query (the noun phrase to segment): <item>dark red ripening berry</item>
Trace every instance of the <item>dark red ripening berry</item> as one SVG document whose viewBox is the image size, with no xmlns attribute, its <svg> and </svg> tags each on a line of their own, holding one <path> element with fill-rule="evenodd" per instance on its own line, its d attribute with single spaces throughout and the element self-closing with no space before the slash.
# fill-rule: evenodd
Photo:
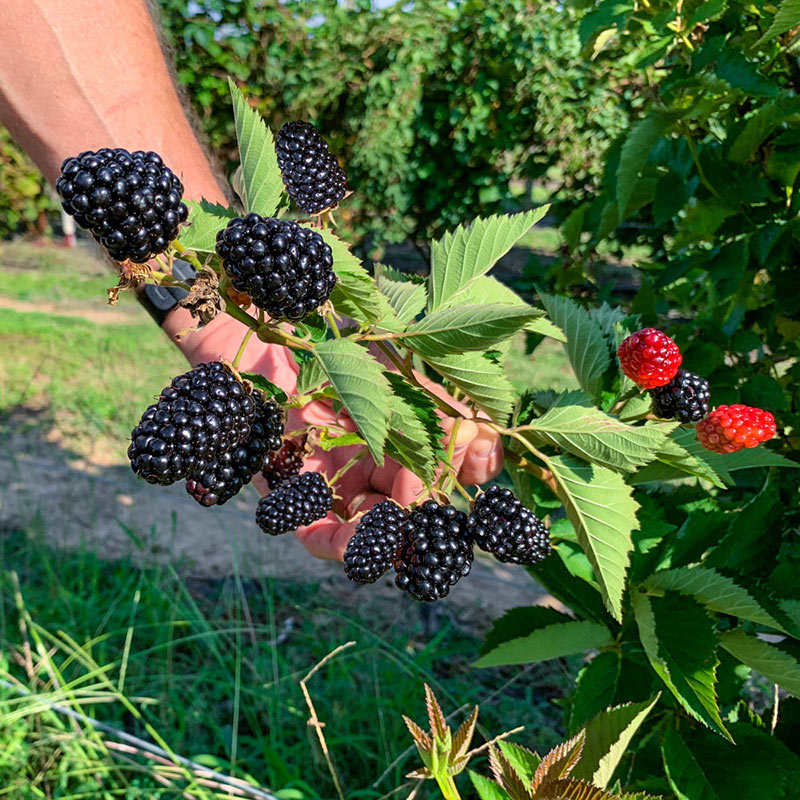
<svg viewBox="0 0 800 800">
<path fill-rule="evenodd" d="M 776 433 L 776 424 L 772 414 L 763 410 L 739 404 L 727 406 L 720 406 L 710 413 L 707 418 L 697 424 L 697 438 L 706 449 L 722 454 L 735 452 L 744 448 L 752 448 L 773 438 Z"/>
<path fill-rule="evenodd" d="M 628 336 L 619 346 L 617 353 L 623 373 L 641 388 L 650 389 L 667 384 L 674 378 L 681 364 L 682 358 L 679 348 L 672 339 L 662 332 L 654 328 L 645 328 Z"/>
</svg>

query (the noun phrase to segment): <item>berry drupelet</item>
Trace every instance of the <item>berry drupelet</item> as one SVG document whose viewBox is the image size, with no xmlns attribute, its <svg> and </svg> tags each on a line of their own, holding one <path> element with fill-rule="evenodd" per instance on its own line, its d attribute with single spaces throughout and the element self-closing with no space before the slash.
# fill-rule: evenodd
<svg viewBox="0 0 800 800">
<path fill-rule="evenodd" d="M 280 446 L 284 427 L 281 411 L 272 400 L 264 400 L 260 395 L 256 400 L 256 415 L 250 427 L 250 437 L 244 442 L 227 451 L 200 471 L 196 471 L 186 480 L 186 490 L 196 501 L 205 506 L 222 505 L 237 494 L 263 467 L 270 451 L 276 451 Z"/>
<path fill-rule="evenodd" d="M 188 207 L 182 202 L 183 186 L 180 180 L 163 162 L 157 152 L 130 151 L 120 148 L 103 148 L 95 152 L 86 151 L 63 162 L 56 187 L 64 209 L 106 249 L 111 257 L 118 261 L 130 260 L 141 263 L 166 250 L 172 240 L 177 237 L 179 225 L 188 218 Z"/>
<path fill-rule="evenodd" d="M 697 438 L 706 449 L 722 454 L 735 452 L 745 448 L 752 448 L 773 438 L 776 433 L 776 424 L 772 414 L 763 410 L 739 404 L 727 406 L 720 406 L 710 413 L 707 418 L 696 425 Z"/>
<path fill-rule="evenodd" d="M 256 514 L 256 522 L 263 531 L 271 535 L 277 535 L 294 532 L 300 527 L 308 525 L 317 520 L 324 518 L 332 508 L 333 498 L 331 490 L 322 474 L 314 472 L 307 472 L 291 478 L 279 488 L 273 490 L 260 500 Z"/>
<path fill-rule="evenodd" d="M 495 556 L 501 562 L 521 564 L 536 564 L 550 554 L 550 538 L 546 526 L 509 490 L 494 484 L 476 498 L 467 521 L 467 531 L 475 545 Z"/>
<path fill-rule="evenodd" d="M 327 301 L 336 283 L 331 249 L 318 233 L 293 221 L 264 218 L 257 214 L 250 214 L 243 218 L 235 218 L 229 221 L 227 227 L 217 234 L 216 251 L 234 288 L 249 295 L 257 307 L 263 309 L 275 320 L 298 321 Z"/>
<path fill-rule="evenodd" d="M 466 514 L 449 505 L 440 505 L 434 501 L 429 500 L 411 511 L 403 530 L 403 539 L 394 561 L 396 585 L 419 600 L 431 602 L 445 597 L 456 582 L 469 573 L 473 560 L 472 544 L 466 531 Z"/>
<path fill-rule="evenodd" d="M 138 425 L 133 429 L 128 454 L 133 471 L 151 483 L 166 485 L 203 471 L 211 462 L 249 438 L 256 411 L 256 403 L 250 391 L 219 361 L 199 365 L 177 377 L 162 391 L 158 400 L 145 411 Z"/>
<path fill-rule="evenodd" d="M 310 214 L 315 214 L 337 205 L 347 192 L 346 176 L 334 154 L 330 152 L 328 146 L 314 126 L 306 122 L 289 122 L 282 127 L 276 138 L 276 153 L 279 167 L 288 193 L 300 209 Z"/>
<path fill-rule="evenodd" d="M 408 518 L 408 513 L 389 499 L 379 503 L 369 509 L 359 522 L 347 546 L 344 556 L 345 573 L 350 580 L 362 584 L 373 583 L 384 575 L 392 566 L 402 539 L 403 526 Z"/>
<path fill-rule="evenodd" d="M 264 478 L 266 479 L 270 489 L 275 489 L 290 478 L 300 473 L 304 463 L 304 452 L 305 440 L 286 439 L 281 447 L 275 455 L 271 456 L 263 471 Z"/>
<path fill-rule="evenodd" d="M 676 419 L 683 423 L 697 422 L 703 419 L 708 413 L 710 396 L 708 381 L 694 373 L 680 369 L 669 383 L 651 390 L 653 414 L 663 419 Z"/>
<path fill-rule="evenodd" d="M 645 328 L 630 335 L 620 344 L 617 353 L 621 367 L 625 375 L 642 388 L 650 389 L 667 384 L 674 378 L 682 361 L 682 357 L 678 347 L 672 339 L 662 332 L 654 328 Z"/>
</svg>

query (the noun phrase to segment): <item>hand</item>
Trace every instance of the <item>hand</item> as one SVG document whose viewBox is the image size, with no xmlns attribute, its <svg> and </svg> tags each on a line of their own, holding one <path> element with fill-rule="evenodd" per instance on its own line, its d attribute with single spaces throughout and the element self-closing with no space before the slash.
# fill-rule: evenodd
<svg viewBox="0 0 800 800">
<path fill-rule="evenodd" d="M 327 517 L 297 531 L 297 536 L 310 553 L 318 558 L 340 560 L 358 522 L 351 519 L 354 515 L 389 497 L 405 507 L 418 498 L 424 489 L 423 482 L 410 471 L 387 457 L 382 467 L 377 467 L 372 458 L 368 456 L 355 463 L 337 483 L 334 510 Z M 499 436 L 487 425 L 470 419 L 461 419 L 451 459 L 461 485 L 482 484 L 496 476 L 502 468 L 503 451 Z M 189 335 L 181 345 L 191 364 L 232 357 L 241 343 L 245 330 L 242 324 L 227 315 L 221 315 L 199 333 Z M 279 345 L 264 343 L 252 337 L 239 364 L 242 371 L 262 373 L 288 393 L 295 393 L 298 367 L 289 350 Z M 316 401 L 301 409 L 291 409 L 286 427 L 287 432 L 310 425 L 323 426 L 335 424 L 352 431 L 356 428 L 345 412 L 335 414 L 329 401 Z M 334 448 L 327 452 L 318 449 L 305 460 L 305 470 L 321 472 L 330 478 L 360 450 L 360 446 Z M 172 313 L 164 328 L 173 334 L 182 327 L 190 327 L 190 321 L 180 313 Z M 443 417 L 442 426 L 446 434 L 443 444 L 447 448 L 454 423 L 453 417 Z M 253 482 L 262 493 L 269 491 L 266 483 L 259 474 Z M 430 390 L 444 397 L 446 392 L 438 384 L 429 384 Z M 449 402 L 468 414 L 467 408 L 451 398 Z"/>
</svg>

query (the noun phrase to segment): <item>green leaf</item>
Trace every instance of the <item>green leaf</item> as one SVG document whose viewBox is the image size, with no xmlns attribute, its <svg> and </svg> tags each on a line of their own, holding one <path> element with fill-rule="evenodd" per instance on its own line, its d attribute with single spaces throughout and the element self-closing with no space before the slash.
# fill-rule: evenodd
<svg viewBox="0 0 800 800">
<path fill-rule="evenodd" d="M 326 452 L 338 447 L 347 446 L 362 445 L 366 444 L 364 440 L 358 433 L 350 433 L 331 435 L 327 430 L 323 429 L 315 440 L 315 444 Z"/>
<path fill-rule="evenodd" d="M 670 122 L 664 115 L 657 113 L 651 113 L 634 124 L 622 147 L 619 164 L 616 175 L 616 195 L 618 212 L 620 220 L 624 219 L 629 202 L 633 194 L 636 182 L 650 152 L 658 139 L 668 130 Z"/>
<path fill-rule="evenodd" d="M 525 438 L 532 436 L 540 442 L 556 446 L 584 460 L 603 466 L 628 472 L 635 472 L 637 468 L 651 462 L 669 434 L 679 423 L 667 423 L 651 426 L 631 426 L 593 407 L 571 406 L 556 406 L 540 417 L 531 421 L 520 433 Z"/>
<path fill-rule="evenodd" d="M 667 728 L 662 744 L 662 754 L 668 780 L 672 789 L 680 800 L 722 800 L 708 781 L 700 765 L 690 749 L 684 741 L 678 731 L 673 728 Z"/>
<path fill-rule="evenodd" d="M 758 47 L 767 41 L 778 36 L 795 27 L 800 25 L 800 0 L 784 0 L 782 1 L 772 22 L 767 30 L 755 44 L 754 47 Z"/>
<path fill-rule="evenodd" d="M 427 293 L 424 283 L 417 282 L 394 269 L 382 264 L 375 264 L 374 271 L 378 290 L 385 295 L 393 309 L 399 321 L 404 324 L 412 322 L 425 308 L 427 301 Z"/>
<path fill-rule="evenodd" d="M 720 454 L 704 450 L 704 457 L 715 470 L 731 472 L 749 468 L 765 467 L 800 468 L 800 463 L 791 460 L 782 455 L 763 446 L 748 448 L 732 453 Z"/>
<path fill-rule="evenodd" d="M 366 441 L 373 458 L 378 466 L 384 463 L 384 446 L 388 432 L 392 392 L 388 381 L 379 362 L 364 348 L 349 339 L 332 339 L 318 344 L 315 349 L 315 355 L 327 377 L 340 398 L 345 408 Z"/>
<path fill-rule="evenodd" d="M 391 384 L 394 392 L 390 401 L 390 422 L 387 438 L 387 452 L 389 456 L 416 474 L 429 486 L 433 481 L 436 467 L 438 463 L 439 442 L 443 433 L 439 426 L 434 404 L 421 392 L 411 385 L 401 376 L 394 373 L 386 373 L 387 378 Z"/>
<path fill-rule="evenodd" d="M 547 213 L 548 205 L 533 210 L 513 215 L 494 216 L 484 219 L 478 218 L 468 226 L 460 226 L 454 231 L 446 233 L 443 238 L 431 244 L 431 273 L 429 279 L 430 292 L 428 300 L 428 311 L 433 311 L 467 286 L 473 280 L 489 271 L 498 260 L 509 251 L 516 241 Z"/>
<path fill-rule="evenodd" d="M 524 328 L 527 323 L 541 315 L 541 311 L 528 307 L 496 303 L 489 303 L 445 308 L 434 311 L 399 335 L 405 346 L 422 356 L 435 357 L 472 351 L 485 350 L 508 338 Z"/>
<path fill-rule="evenodd" d="M 603 374 L 610 364 L 610 356 L 609 349 L 601 328 L 597 321 L 591 317 L 586 310 L 574 301 L 568 298 L 540 293 L 540 298 L 549 318 L 565 335 L 567 339 L 565 349 L 581 388 L 593 396 L 598 392 Z"/>
<path fill-rule="evenodd" d="M 313 358 L 301 364 L 297 379 L 297 394 L 304 394 L 310 393 L 322 385 L 328 379 L 319 361 Z"/>
<path fill-rule="evenodd" d="M 738 628 L 724 632 L 719 635 L 720 644 L 737 659 L 769 680 L 779 685 L 796 698 L 800 698 L 800 665 L 796 659 L 776 646 L 746 633 Z"/>
<path fill-rule="evenodd" d="M 436 358 L 427 357 L 426 362 L 440 375 L 464 392 L 477 407 L 485 412 L 495 421 L 501 424 L 506 424 L 512 411 L 515 399 L 514 389 L 502 366 L 481 353 L 464 353 Z"/>
<path fill-rule="evenodd" d="M 592 565 L 608 610 L 619 621 L 622 616 L 622 598 L 632 545 L 631 532 L 637 527 L 636 512 L 639 506 L 632 496 L 632 490 L 619 474 L 605 468 L 588 464 L 568 455 L 547 457 L 547 462 L 556 482 L 557 494 L 564 506 L 582 547 Z"/>
<path fill-rule="evenodd" d="M 581 758 L 573 772 L 573 777 L 590 781 L 597 787 L 606 788 L 636 733 L 660 697 L 660 692 L 650 700 L 639 703 L 629 703 L 604 710 L 590 721 L 585 728 L 586 734 L 584 747 Z"/>
<path fill-rule="evenodd" d="M 650 593 L 672 591 L 691 596 L 711 610 L 741 618 L 782 631 L 787 632 L 777 620 L 763 608 L 749 592 L 740 586 L 732 579 L 719 573 L 715 570 L 700 566 L 688 566 L 655 573 L 643 583 Z"/>
<path fill-rule="evenodd" d="M 800 98 L 794 97 L 782 97 L 764 104 L 748 118 L 745 124 L 731 144 L 729 152 L 730 161 L 740 164 L 745 164 L 752 158 L 756 151 L 773 131 L 783 122 L 800 113 Z"/>
<path fill-rule="evenodd" d="M 499 741 L 498 745 L 503 754 L 516 771 L 523 779 L 527 783 L 531 782 L 542 759 L 535 753 L 522 746 L 506 741 Z"/>
<path fill-rule="evenodd" d="M 645 652 L 653 668 L 683 707 L 690 715 L 727 739 L 731 738 L 721 719 L 715 691 L 717 659 L 716 654 L 717 642 L 712 621 L 702 606 L 690 597 L 671 592 L 660 598 L 650 598 L 634 590 L 631 594 L 636 622 Z"/>
<path fill-rule="evenodd" d="M 266 217 L 272 217 L 277 210 L 283 193 L 283 183 L 275 152 L 273 135 L 258 112 L 252 107 L 230 77 L 229 86 L 232 100 L 242 175 L 243 201 L 247 213 L 256 213 Z"/>
<path fill-rule="evenodd" d="M 721 488 L 733 482 L 726 469 L 718 464 L 717 468 L 712 467 L 706 456 L 711 455 L 696 438 L 695 429 L 679 427 L 671 432 L 655 454 L 656 461 L 647 466 L 632 477 L 631 483 L 636 484 L 658 481 L 666 481 L 684 478 L 688 475 L 697 476 Z"/>
<path fill-rule="evenodd" d="M 481 800 L 509 800 L 509 795 L 499 786 L 495 782 L 469 769 L 468 773 L 474 787 L 478 795 Z"/>
<path fill-rule="evenodd" d="M 242 372 L 242 377 L 254 384 L 255 387 L 260 390 L 269 398 L 273 398 L 277 404 L 285 404 L 288 400 L 288 396 L 284 390 L 261 374 L 257 373 Z"/>
<path fill-rule="evenodd" d="M 188 224 L 181 228 L 181 232 L 178 240 L 182 246 L 195 252 L 214 252 L 216 247 L 216 236 L 219 230 L 225 228 L 229 219 L 232 219 L 235 215 L 233 211 L 221 205 L 202 199 L 199 203 L 188 199 L 186 203 L 189 208 Z"/>
<path fill-rule="evenodd" d="M 475 667 L 489 667 L 535 663 L 582 652 L 587 649 L 603 647 L 611 645 L 613 640 L 609 631 L 606 627 L 597 623 L 585 621 L 568 621 L 545 626 L 526 635 L 504 642 L 475 661 Z"/>
<path fill-rule="evenodd" d="M 509 609 L 500 617 L 495 619 L 480 649 L 480 654 L 484 655 L 507 641 L 518 638 L 521 632 L 524 633 L 551 625 L 572 621 L 573 617 L 546 606 L 522 606 Z"/>
<path fill-rule="evenodd" d="M 576 688 L 572 694 L 569 718 L 569 734 L 573 735 L 590 719 L 606 708 L 610 700 L 616 693 L 621 667 L 621 661 L 619 652 L 606 651 L 598 654 L 579 672 L 576 681 Z"/>
</svg>

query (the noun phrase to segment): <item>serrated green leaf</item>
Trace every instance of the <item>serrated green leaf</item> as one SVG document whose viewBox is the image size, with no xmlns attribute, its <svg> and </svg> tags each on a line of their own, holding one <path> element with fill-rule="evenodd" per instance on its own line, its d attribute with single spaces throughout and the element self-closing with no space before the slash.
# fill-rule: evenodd
<svg viewBox="0 0 800 800">
<path fill-rule="evenodd" d="M 616 176 L 616 191 L 617 209 L 620 220 L 624 219 L 629 202 L 633 194 L 641 170 L 645 164 L 647 157 L 658 139 L 668 130 L 669 122 L 667 118 L 661 114 L 651 113 L 634 124 L 629 133 L 622 147 L 619 164 Z"/>
<path fill-rule="evenodd" d="M 249 381 L 269 398 L 273 399 L 279 404 L 283 404 L 288 401 L 288 397 L 285 391 L 260 373 L 254 373 L 242 372 L 242 377 Z"/>
<path fill-rule="evenodd" d="M 483 351 L 505 340 L 524 328 L 526 324 L 543 313 L 536 309 L 512 304 L 490 303 L 445 308 L 434 311 L 399 335 L 403 344 L 423 357 L 438 357 L 470 351 Z"/>
<path fill-rule="evenodd" d="M 721 473 L 725 470 L 729 472 L 752 468 L 765 467 L 800 468 L 800 464 L 787 458 L 779 453 L 770 450 L 762 445 L 754 448 L 748 448 L 732 453 L 720 454 L 704 450 L 704 457 L 715 470 Z"/>
<path fill-rule="evenodd" d="M 226 227 L 228 220 L 234 217 L 235 213 L 221 205 L 202 199 L 199 203 L 188 199 L 186 203 L 189 209 L 188 224 L 182 227 L 178 240 L 182 246 L 195 252 L 214 252 L 216 245 L 216 236 L 218 231 Z"/>
<path fill-rule="evenodd" d="M 242 174 L 242 199 L 247 212 L 260 214 L 265 217 L 273 217 L 278 207 L 283 193 L 283 183 L 281 173 L 277 163 L 273 135 L 258 112 L 252 108 L 234 82 L 229 77 L 229 85 L 233 105 L 234 117 Z"/>
<path fill-rule="evenodd" d="M 730 160 L 739 164 L 745 164 L 750 160 L 756 151 L 773 131 L 783 122 L 800 113 L 800 98 L 784 96 L 763 104 L 756 112 L 751 115 L 730 146 L 729 153 Z"/>
<path fill-rule="evenodd" d="M 606 627 L 597 623 L 585 621 L 569 621 L 546 626 L 523 636 L 504 642 L 475 661 L 475 667 L 488 667 L 535 663 L 578 653 L 587 649 L 603 647 L 612 644 L 613 640 L 609 631 Z"/>
<path fill-rule="evenodd" d="M 496 784 L 496 783 L 469 769 L 469 776 L 478 795 L 481 800 L 509 800 L 509 796 L 506 791 Z"/>
<path fill-rule="evenodd" d="M 392 268 L 382 264 L 375 264 L 374 271 L 377 288 L 387 299 L 399 321 L 404 324 L 410 324 L 424 309 L 427 302 L 427 292 L 424 283 L 419 283 Z"/>
<path fill-rule="evenodd" d="M 721 719 L 715 691 L 717 659 L 716 654 L 717 643 L 713 623 L 704 609 L 693 598 L 671 592 L 660 598 L 650 598 L 634 590 L 631 595 L 640 638 L 647 656 L 654 670 L 689 714 L 727 739 L 731 738 Z"/>
<path fill-rule="evenodd" d="M 311 359 L 301 364 L 297 378 L 297 394 L 306 394 L 311 392 L 321 386 L 327 379 L 327 377 L 320 363 L 316 359 Z"/>
<path fill-rule="evenodd" d="M 391 414 L 386 444 L 387 454 L 420 477 L 428 487 L 433 481 L 438 460 L 428 439 L 425 426 L 415 412 L 414 408 L 399 396 L 392 394 L 389 404 Z"/>
<path fill-rule="evenodd" d="M 501 424 L 506 424 L 513 408 L 515 397 L 514 389 L 502 366 L 480 353 L 464 353 L 434 358 L 430 357 L 425 360 L 436 372 L 464 392 L 476 406 L 487 414 L 495 421 Z"/>
<path fill-rule="evenodd" d="M 459 226 L 455 231 L 446 233 L 443 238 L 431 244 L 431 270 L 429 286 L 428 310 L 433 311 L 468 286 L 471 281 L 486 273 L 514 244 L 523 235 L 548 212 L 548 205 L 533 210 L 509 216 L 504 215 L 475 220 L 468 226 Z"/>
<path fill-rule="evenodd" d="M 377 465 L 382 465 L 384 461 L 384 446 L 389 428 L 391 389 L 380 364 L 367 350 L 349 339 L 331 339 L 320 343 L 315 347 L 315 355 L 332 386 L 340 398 L 345 408 L 364 438 Z"/>
<path fill-rule="evenodd" d="M 503 754 L 514 769 L 527 784 L 531 782 L 542 759 L 535 753 L 522 746 L 506 741 L 499 741 L 498 745 Z"/>
<path fill-rule="evenodd" d="M 662 754 L 668 780 L 672 789 L 680 800 L 721 800 L 707 779 L 703 771 L 691 751 L 675 728 L 668 728 L 662 742 Z"/>
<path fill-rule="evenodd" d="M 673 591 L 692 596 L 699 602 L 714 611 L 735 616 L 785 632 L 782 626 L 747 590 L 740 586 L 732 579 L 719 573 L 715 570 L 700 566 L 689 566 L 654 573 L 643 583 L 649 591 Z"/>
<path fill-rule="evenodd" d="M 618 621 L 622 618 L 622 598 L 632 545 L 631 533 L 637 526 L 636 512 L 639 506 L 632 496 L 632 490 L 619 474 L 605 468 L 588 464 L 568 455 L 547 457 L 547 464 L 554 476 L 558 495 L 564 506 L 582 547 L 592 565 L 608 610 Z"/>
<path fill-rule="evenodd" d="M 525 331 L 542 335 L 556 340 L 563 343 L 567 343 L 567 338 L 563 331 L 555 324 L 545 317 L 541 317 L 532 321 L 525 326 Z"/>
<path fill-rule="evenodd" d="M 537 797 L 541 800 L 615 800 L 614 796 L 606 791 L 586 782 L 570 779 L 563 779 L 545 783 Z"/>
<path fill-rule="evenodd" d="M 604 709 L 615 695 L 621 668 L 621 660 L 618 652 L 607 651 L 598 654 L 580 671 L 576 680 L 576 688 L 572 694 L 569 718 L 569 733 L 573 734 L 583 727 L 587 721 Z"/>
<path fill-rule="evenodd" d="M 628 472 L 635 472 L 637 468 L 651 462 L 664 443 L 668 435 L 679 423 L 667 423 L 651 426 L 631 426 L 593 407 L 573 406 L 556 406 L 538 418 L 533 420 L 518 432 L 526 439 L 532 437 L 536 443 L 543 443 L 556 446 L 584 460 L 603 466 Z"/>
<path fill-rule="evenodd" d="M 782 0 L 782 1 L 768 29 L 753 46 L 758 47 L 767 41 L 780 35 L 791 29 L 800 25 L 800 0 Z"/>
<path fill-rule="evenodd" d="M 734 629 L 719 634 L 720 644 L 737 659 L 769 680 L 779 685 L 796 698 L 800 698 L 800 665 L 795 658 L 774 645 L 746 633 L 740 629 Z"/>
<path fill-rule="evenodd" d="M 565 350 L 582 389 L 594 396 L 599 389 L 602 376 L 610 364 L 610 354 L 608 345 L 598 322 L 590 317 L 587 311 L 571 299 L 540 293 L 540 298 L 549 318 L 566 336 Z"/>
<path fill-rule="evenodd" d="M 651 699 L 640 703 L 629 703 L 604 710 L 590 721 L 585 727 L 586 739 L 582 755 L 573 772 L 573 777 L 590 781 L 597 787 L 606 788 L 636 733 L 660 697 L 659 693 Z"/>
<path fill-rule="evenodd" d="M 500 617 L 494 620 L 491 628 L 487 634 L 479 652 L 483 655 L 495 649 L 500 645 L 506 642 L 519 637 L 521 632 L 524 633 L 556 624 L 573 621 L 573 617 L 546 606 L 525 606 L 509 609 Z"/>
<path fill-rule="evenodd" d="M 393 393 L 402 399 L 414 412 L 424 427 L 425 433 L 425 439 L 436 457 L 437 461 L 443 459 L 445 455 L 442 445 L 442 439 L 444 434 L 437 411 L 437 407 L 430 397 L 417 387 L 412 385 L 398 373 L 386 372 L 386 376 L 392 388 Z"/>
</svg>

